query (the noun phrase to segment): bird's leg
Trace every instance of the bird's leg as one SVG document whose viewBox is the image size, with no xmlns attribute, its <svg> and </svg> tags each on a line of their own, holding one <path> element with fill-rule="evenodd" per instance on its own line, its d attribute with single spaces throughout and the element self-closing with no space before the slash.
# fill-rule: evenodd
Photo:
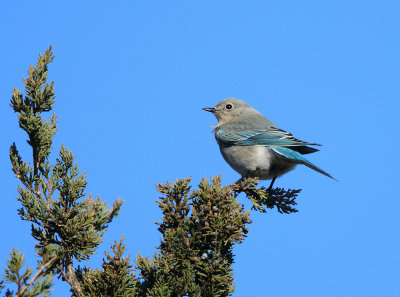
<svg viewBox="0 0 400 297">
<path fill-rule="evenodd" d="M 268 189 L 266 190 L 270 191 L 271 190 L 274 183 L 277 177 L 275 176 L 272 180 L 270 185 Z"/>
</svg>

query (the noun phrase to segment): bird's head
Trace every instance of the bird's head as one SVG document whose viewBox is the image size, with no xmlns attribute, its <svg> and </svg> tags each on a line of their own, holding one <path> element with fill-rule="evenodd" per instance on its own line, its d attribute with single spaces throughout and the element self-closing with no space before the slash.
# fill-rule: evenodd
<svg viewBox="0 0 400 297">
<path fill-rule="evenodd" d="M 222 125 L 222 124 L 236 120 L 241 118 L 258 112 L 246 103 L 240 100 L 233 98 L 229 98 L 220 102 L 212 108 L 203 108 L 203 110 L 210 112 L 214 114 L 218 120 L 218 125 Z"/>
</svg>

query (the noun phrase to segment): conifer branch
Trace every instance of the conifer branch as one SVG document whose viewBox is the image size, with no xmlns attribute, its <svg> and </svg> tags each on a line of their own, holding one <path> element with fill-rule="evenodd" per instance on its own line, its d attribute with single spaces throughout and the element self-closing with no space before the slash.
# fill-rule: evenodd
<svg viewBox="0 0 400 297">
<path fill-rule="evenodd" d="M 43 118 L 43 114 L 52 110 L 55 96 L 53 82 L 48 83 L 48 64 L 53 61 L 54 56 L 51 47 L 39 56 L 36 66 L 30 65 L 28 73 L 28 77 L 22 80 L 25 84 L 25 96 L 15 87 L 13 91 L 10 105 L 18 115 L 19 126 L 28 134 L 28 143 L 32 149 L 32 157 L 33 165 L 22 161 L 15 143 L 10 147 L 10 158 L 13 171 L 24 187 L 18 186 L 19 195 L 17 199 L 22 205 L 18 212 L 21 219 L 32 222 L 31 229 L 31 234 L 37 242 L 36 248 L 42 256 L 49 247 L 54 256 L 54 261 L 59 260 L 56 270 L 52 270 L 52 274 L 61 274 L 64 280 L 70 284 L 72 292 L 77 296 L 82 296 L 82 289 L 74 267 L 74 261 L 86 260 L 95 253 L 96 248 L 103 240 L 103 235 L 109 224 L 119 213 L 123 200 L 116 200 L 112 207 L 107 207 L 106 203 L 98 198 L 94 200 L 91 195 L 86 196 L 85 191 L 87 183 L 85 174 L 80 174 L 78 166 L 74 161 L 74 155 L 63 144 L 55 164 L 51 165 L 49 161 L 53 138 L 57 130 L 57 120 L 54 114 L 47 120 Z M 48 280 L 34 288 L 36 292 L 45 292 L 51 284 Z M 47 266 L 43 264 L 36 275 L 27 284 L 31 286 Z M 24 286 L 25 294 L 28 287 Z"/>
<path fill-rule="evenodd" d="M 41 277 L 44 270 L 60 259 L 60 258 L 59 254 L 48 261 L 44 264 L 42 262 L 42 265 L 37 271 L 33 277 L 32 277 L 28 283 L 26 283 L 24 287 L 20 288 L 18 288 L 18 290 L 15 296 L 15 297 L 19 297 L 22 296 L 26 289 L 28 289 L 37 279 Z"/>
<path fill-rule="evenodd" d="M 66 281 L 69 283 L 74 294 L 78 297 L 82 296 L 82 289 L 80 283 L 77 278 L 73 264 L 72 257 L 72 256 L 65 259 L 64 268 L 65 266 L 65 273 L 63 274 Z"/>
<path fill-rule="evenodd" d="M 229 186 L 229 187 L 236 198 L 240 193 L 245 193 L 246 195 L 251 201 L 253 205 L 252 209 L 262 212 L 266 212 L 266 207 L 271 209 L 275 207 L 277 208 L 278 212 L 287 214 L 292 213 L 298 212 L 299 211 L 293 207 L 297 204 L 296 199 L 298 195 L 301 191 L 301 189 L 290 189 L 286 190 L 281 188 L 276 188 L 268 189 L 264 187 L 257 188 L 257 185 L 261 182 L 256 178 L 245 178 L 240 180 L 236 183 Z"/>
</svg>

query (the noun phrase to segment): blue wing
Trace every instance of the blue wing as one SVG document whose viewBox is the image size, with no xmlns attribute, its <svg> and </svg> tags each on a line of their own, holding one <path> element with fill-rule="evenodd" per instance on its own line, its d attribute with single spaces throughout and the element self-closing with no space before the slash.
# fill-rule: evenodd
<svg viewBox="0 0 400 297">
<path fill-rule="evenodd" d="M 220 126 L 215 130 L 215 134 L 217 139 L 227 144 L 235 145 L 248 146 L 253 145 L 276 146 L 295 146 L 316 145 L 320 144 L 305 142 L 297 139 L 290 133 L 275 127 L 269 127 L 264 129 L 256 130 L 250 130 L 239 132 L 232 132 L 236 129 L 229 129 L 229 127 Z"/>
<path fill-rule="evenodd" d="M 298 164 L 303 164 L 312 169 L 318 172 L 331 178 L 337 180 L 334 178 L 329 174 L 313 164 L 305 158 L 300 153 L 289 148 L 283 147 L 271 147 L 272 150 L 281 156 L 282 156 L 287 159 Z"/>
</svg>

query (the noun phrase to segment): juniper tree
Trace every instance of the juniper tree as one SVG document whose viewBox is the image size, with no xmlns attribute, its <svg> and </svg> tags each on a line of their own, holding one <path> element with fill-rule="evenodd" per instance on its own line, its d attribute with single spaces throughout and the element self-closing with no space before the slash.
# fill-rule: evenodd
<svg viewBox="0 0 400 297">
<path fill-rule="evenodd" d="M 31 222 L 31 234 L 34 239 L 38 265 L 36 269 L 25 267 L 25 256 L 15 248 L 11 252 L 3 277 L 6 283 L 15 283 L 16 292 L 7 287 L 6 296 L 50 296 L 54 274 L 70 284 L 72 296 L 229 296 L 234 290 L 233 268 L 234 258 L 233 245 L 242 243 L 248 231 L 250 221 L 250 211 L 245 209 L 238 201 L 238 194 L 243 193 L 252 201 L 254 210 L 263 212 L 274 207 L 281 213 L 297 212 L 295 199 L 300 190 L 291 190 L 258 188 L 258 179 L 245 179 L 234 185 L 222 186 L 220 177 L 212 178 L 210 182 L 203 178 L 197 189 L 192 189 L 190 178 L 177 180 L 173 183 L 159 184 L 157 188 L 161 195 L 157 202 L 163 213 L 161 221 L 156 223 L 162 236 L 161 242 L 152 258 L 138 255 L 132 264 L 129 256 L 124 256 L 126 248 L 122 238 L 111 246 L 111 253 L 106 252 L 100 269 L 77 265 L 93 255 L 101 242 L 108 225 L 119 212 L 122 204 L 122 200 L 116 200 L 109 209 L 105 202 L 84 193 L 87 183 L 85 174 L 80 174 L 72 153 L 62 144 L 56 163 L 50 165 L 49 158 L 52 148 L 52 141 L 57 129 L 57 120 L 54 114 L 47 119 L 43 116 L 52 110 L 55 98 L 53 82 L 47 83 L 48 65 L 54 58 L 51 47 L 39 56 L 37 65 L 29 67 L 28 78 L 24 79 L 25 96 L 15 87 L 12 93 L 11 106 L 18 115 L 19 127 L 28 134 L 28 143 L 32 150 L 32 163 L 23 161 L 14 142 L 10 149 L 10 157 L 13 171 L 21 183 L 18 190 L 21 207 L 18 212 L 22 220 Z M 0 280 L 0 291 L 5 287 L 4 282 Z"/>
<path fill-rule="evenodd" d="M 12 93 L 11 106 L 18 115 L 19 127 L 26 132 L 28 136 L 27 142 L 32 149 L 32 163 L 23 161 L 14 142 L 10 149 L 10 158 L 13 172 L 23 185 L 18 186 L 18 199 L 23 206 L 17 211 L 22 220 L 31 222 L 31 235 L 36 241 L 35 247 L 38 258 L 38 267 L 33 275 L 33 268 L 26 268 L 23 273 L 19 272 L 24 263 L 24 256 L 16 250 L 12 250 L 5 276 L 6 282 L 12 282 L 17 284 L 16 296 L 32 296 L 48 294 L 52 281 L 52 275 L 58 274 L 71 285 L 71 291 L 78 296 L 82 295 L 82 288 L 77 279 L 73 261 L 87 260 L 102 241 L 107 226 L 118 213 L 122 204 L 122 200 L 117 200 L 110 209 L 106 203 L 85 193 L 87 182 L 85 174 L 80 174 L 78 166 L 74 161 L 74 155 L 66 147 L 62 146 L 55 164 L 51 165 L 49 159 L 52 148 L 52 141 L 57 129 L 57 120 L 55 114 L 51 115 L 48 119 L 44 118 L 44 114 L 52 110 L 55 98 L 53 82 L 47 83 L 48 71 L 48 64 L 53 61 L 54 56 L 50 47 L 44 54 L 39 56 L 36 66 L 30 65 L 28 73 L 28 77 L 23 80 L 25 87 L 25 96 L 15 87 Z"/>
</svg>

